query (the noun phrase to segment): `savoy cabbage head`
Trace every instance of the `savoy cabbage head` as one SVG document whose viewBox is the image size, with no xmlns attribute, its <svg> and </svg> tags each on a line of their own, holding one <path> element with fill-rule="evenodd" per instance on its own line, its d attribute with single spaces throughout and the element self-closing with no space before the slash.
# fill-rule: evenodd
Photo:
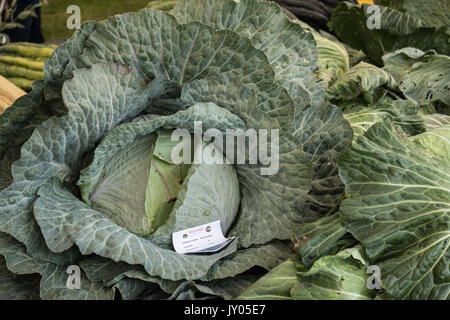
<svg viewBox="0 0 450 320">
<path fill-rule="evenodd" d="M 317 220 L 323 213 L 334 212 L 342 196 L 343 186 L 338 175 L 337 159 L 353 140 L 352 130 L 339 109 L 322 98 L 328 82 L 315 78 L 319 56 L 312 33 L 286 18 L 278 4 L 257 1 L 198 0 L 194 6 L 186 1 L 179 2 L 172 14 L 148 9 L 116 16 L 100 23 L 88 22 L 69 40 L 57 49 L 45 66 L 45 79 L 34 83 L 33 91 L 16 102 L 0 117 L 0 252 L 12 273 L 41 276 L 39 294 L 42 299 L 110 299 L 118 292 L 126 299 L 147 298 L 188 298 L 199 293 L 233 299 L 261 275 L 261 268 L 269 270 L 285 260 L 291 252 L 289 237 L 301 223 Z M 175 145 L 170 137 L 175 130 L 184 129 L 194 134 L 196 122 L 201 122 L 204 130 L 214 129 L 224 136 L 228 130 L 263 129 L 279 133 L 279 168 L 274 175 L 261 175 L 265 163 L 221 164 L 176 164 L 170 158 Z M 214 254 L 178 254 L 172 247 L 171 233 L 220 219 L 223 233 L 237 238 L 223 250 Z M 66 287 L 67 269 L 72 264 L 82 268 L 82 290 L 71 290 Z M 194 159 L 211 146 L 211 142 L 205 141 L 189 150 Z M 234 157 L 221 148 L 213 146 L 222 159 Z"/>
</svg>

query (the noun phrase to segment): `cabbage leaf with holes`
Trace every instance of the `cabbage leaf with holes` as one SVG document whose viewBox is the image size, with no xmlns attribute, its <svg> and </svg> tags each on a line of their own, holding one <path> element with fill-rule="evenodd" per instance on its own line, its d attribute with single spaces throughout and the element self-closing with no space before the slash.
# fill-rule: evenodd
<svg viewBox="0 0 450 320">
<path fill-rule="evenodd" d="M 423 106 L 430 105 L 436 111 L 442 114 L 450 115 L 450 76 L 448 72 L 450 68 L 450 57 L 445 55 L 438 54 L 434 51 L 423 52 L 420 50 L 412 48 L 404 48 L 383 56 L 384 64 L 384 69 L 393 76 L 404 94 L 413 99 Z"/>
</svg>

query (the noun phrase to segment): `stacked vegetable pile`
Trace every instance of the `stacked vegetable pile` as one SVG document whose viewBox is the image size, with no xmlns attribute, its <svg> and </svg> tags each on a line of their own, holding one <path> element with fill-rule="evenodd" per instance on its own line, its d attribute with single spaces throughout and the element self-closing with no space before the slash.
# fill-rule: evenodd
<svg viewBox="0 0 450 320">
<path fill-rule="evenodd" d="M 11 43 L 0 47 L 0 74 L 19 87 L 27 91 L 31 90 L 33 81 L 44 79 L 44 74 L 43 70 L 45 62 L 52 53 L 56 46 L 52 45 L 47 45 L 28 43 L 22 42 L 24 43 Z"/>
<path fill-rule="evenodd" d="M 21 89 L 17 87 L 6 79 L 4 77 L 0 76 L 0 114 L 4 112 L 7 108 L 13 104 L 15 100 L 16 100 L 20 97 L 26 94 L 26 92 Z"/>
<path fill-rule="evenodd" d="M 84 299 L 175 299 L 219 298 L 232 299 L 447 299 L 450 289 L 449 258 L 450 230 L 450 117 L 437 111 L 448 113 L 449 56 L 431 50 L 427 38 L 416 38 L 414 43 L 421 49 L 379 46 L 393 52 L 373 52 L 354 40 L 350 54 L 345 45 L 328 33 L 316 31 L 301 21 L 289 19 L 276 3 L 253 0 L 180 0 L 170 14 L 149 9 L 116 16 L 100 23 L 88 22 L 53 53 L 45 65 L 45 79 L 34 82 L 32 92 L 16 101 L 0 118 L 0 254 L 1 298 Z M 218 138 L 224 136 L 228 129 L 266 129 L 270 140 L 279 134 L 279 171 L 273 175 L 261 175 L 268 163 L 227 164 L 222 159 L 234 160 L 237 155 L 206 136 L 188 152 L 197 160 L 206 150 L 222 163 L 179 165 L 170 160 L 175 143 L 169 138 L 175 129 L 185 129 L 192 133 L 200 120 L 205 130 L 214 128 Z M 220 219 L 223 234 L 236 237 L 225 249 L 211 255 L 175 253 L 171 233 Z M 341 16 L 363 13 L 364 7 L 343 2 L 332 15 L 331 26 L 341 38 L 347 25 Z M 382 288 L 367 288 L 367 266 L 376 264 L 381 270 Z M 68 289 L 66 268 L 74 265 L 81 267 L 81 289 Z M 446 29 L 416 27 L 418 32 L 449 33 Z M 386 7 L 381 11 L 397 10 L 411 22 L 407 9 Z M 363 31 L 376 37 L 386 36 L 383 30 Z M 409 8 L 423 1 L 405 0 Z M 429 1 L 430 13 L 439 1 Z M 385 19 L 382 27 L 392 30 Z M 394 42 L 401 39 L 386 35 Z"/>
</svg>

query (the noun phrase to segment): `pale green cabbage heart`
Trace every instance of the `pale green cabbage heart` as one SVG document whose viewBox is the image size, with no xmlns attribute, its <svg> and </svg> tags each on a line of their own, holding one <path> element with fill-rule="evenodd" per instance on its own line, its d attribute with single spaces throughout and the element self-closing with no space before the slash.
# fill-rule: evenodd
<svg viewBox="0 0 450 320">
<path fill-rule="evenodd" d="M 152 133 L 135 137 L 132 143 L 113 149 L 114 153 L 108 148 L 108 161 L 99 166 L 95 163 L 81 172 L 79 185 L 86 203 L 132 233 L 143 236 L 154 234 L 160 227 L 165 226 L 158 233 L 170 236 L 172 232 L 178 231 L 217 220 L 221 221 L 223 235 L 227 233 L 237 214 L 240 201 L 238 178 L 233 166 L 225 163 L 224 154 L 222 164 L 195 164 L 203 157 L 207 144 L 198 146 L 197 150 L 191 149 L 188 163 L 174 164 L 171 155 L 173 148 L 180 142 L 171 140 L 172 130 L 159 129 Z M 93 169 L 97 174 L 95 179 L 90 179 Z M 142 121 L 137 121 L 129 125 L 141 125 Z M 102 151 L 100 146 L 95 157 Z M 173 210 L 174 217 L 169 218 Z"/>
</svg>

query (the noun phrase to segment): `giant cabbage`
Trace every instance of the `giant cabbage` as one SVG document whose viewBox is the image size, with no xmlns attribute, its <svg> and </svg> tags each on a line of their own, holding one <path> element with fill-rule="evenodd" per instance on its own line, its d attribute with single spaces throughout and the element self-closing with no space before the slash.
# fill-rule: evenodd
<svg viewBox="0 0 450 320">
<path fill-rule="evenodd" d="M 289 237 L 300 224 L 320 218 L 323 212 L 335 209 L 344 191 L 337 173 L 337 159 L 353 140 L 352 131 L 339 109 L 323 99 L 324 84 L 314 77 L 319 56 L 312 33 L 286 18 L 278 5 L 259 1 L 198 1 L 199 11 L 194 14 L 184 2 L 178 3 L 173 15 L 148 9 L 116 16 L 99 23 L 87 22 L 68 41 L 58 48 L 45 65 L 45 79 L 35 83 L 31 93 L 17 101 L 0 119 L 0 155 L 3 160 L 0 172 L 0 251 L 10 272 L 40 277 L 39 294 L 42 299 L 110 299 L 119 294 L 125 299 L 186 298 L 204 295 L 234 298 L 260 276 L 263 269 L 269 270 L 285 260 L 290 252 Z M 279 171 L 273 175 L 261 175 L 264 163 L 177 165 L 169 158 L 174 146 L 169 138 L 175 129 L 185 129 L 193 133 L 199 120 L 204 130 L 215 129 L 224 137 L 228 129 L 267 129 L 271 140 L 271 129 L 279 132 Z M 237 238 L 221 252 L 208 255 L 175 253 L 171 241 L 172 232 L 220 219 L 223 233 Z M 82 290 L 71 290 L 66 287 L 67 266 L 80 265 L 82 273 Z M 233 157 L 216 143 L 206 140 L 188 151 L 195 157 L 201 157 L 205 150 L 223 151 L 222 159 Z M 223 8 L 212 15 L 207 14 L 210 7 Z"/>
<path fill-rule="evenodd" d="M 449 140 L 448 96 L 447 15 L 435 0 L 422 11 L 419 0 L 376 1 L 382 10 L 382 30 L 365 30 L 365 7 L 341 3 L 332 16 L 331 26 L 342 42 L 295 19 L 291 20 L 276 3 L 253 0 L 180 0 L 170 14 L 148 9 L 116 16 L 102 22 L 86 22 L 45 64 L 45 79 L 34 83 L 32 92 L 16 101 L 0 118 L 0 299 L 211 299 L 447 299 L 449 291 Z M 219 219 L 224 235 L 236 237 L 225 249 L 212 254 L 178 254 L 173 249 L 171 233 Z M 278 170 L 272 175 L 261 174 L 268 165 L 267 161 L 236 162 L 238 154 L 249 159 L 250 150 L 226 149 L 230 131 L 267 130 L 269 144 L 279 138 Z M 197 134 L 199 121 L 207 134 L 196 136 L 184 151 L 192 161 L 212 157 L 217 163 L 177 163 L 171 153 L 180 146 L 170 138 L 181 131 Z M 81 290 L 67 288 L 68 266 L 81 267 Z M 381 289 L 372 290 L 367 285 L 369 265 L 381 267 Z M 347 46 L 365 50 L 364 54 Z M 260 142 L 252 148 L 265 147 Z"/>
</svg>

